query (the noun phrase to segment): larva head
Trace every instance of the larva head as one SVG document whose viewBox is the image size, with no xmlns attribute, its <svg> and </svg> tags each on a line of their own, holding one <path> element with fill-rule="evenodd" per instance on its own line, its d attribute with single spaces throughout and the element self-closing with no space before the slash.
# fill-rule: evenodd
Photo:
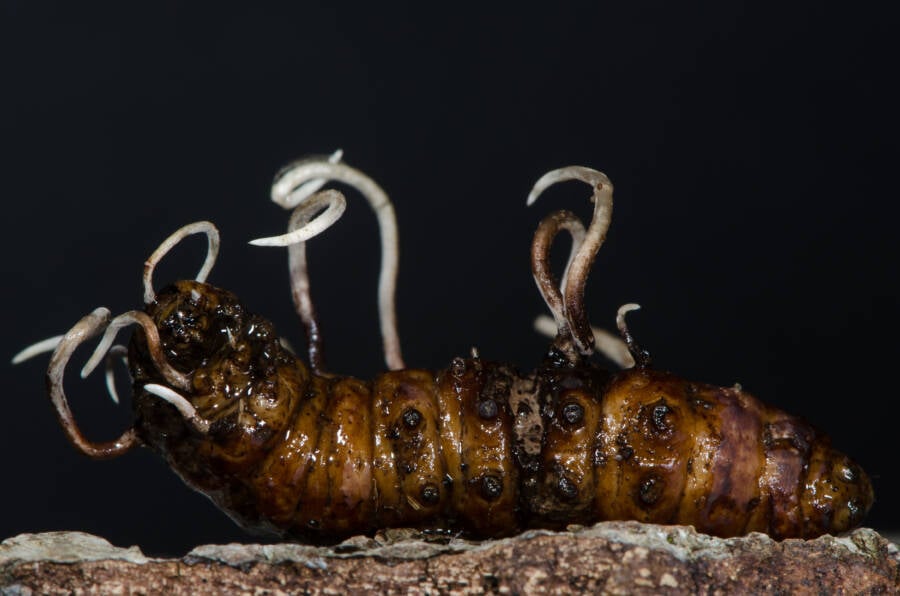
<svg viewBox="0 0 900 596">
<path fill-rule="evenodd" d="M 146 309 L 158 330 L 163 356 L 172 367 L 188 378 L 188 389 L 172 387 L 150 359 L 145 333 L 137 332 L 129 350 L 136 393 L 137 429 L 144 441 L 162 452 L 192 484 L 200 483 L 192 479 L 204 468 L 225 472 L 239 469 L 259 459 L 287 424 L 305 382 L 305 368 L 281 346 L 271 323 L 248 312 L 231 293 L 200 282 L 181 281 L 161 291 Z M 148 384 L 168 386 L 190 404 L 178 408 L 144 389 Z"/>
</svg>

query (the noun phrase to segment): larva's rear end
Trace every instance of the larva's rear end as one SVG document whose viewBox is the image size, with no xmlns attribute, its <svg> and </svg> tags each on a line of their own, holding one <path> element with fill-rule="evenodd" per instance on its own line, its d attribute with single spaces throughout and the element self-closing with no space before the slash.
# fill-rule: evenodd
<svg viewBox="0 0 900 596">
<path fill-rule="evenodd" d="M 859 525 L 874 500 L 869 478 L 843 454 L 831 449 L 829 439 L 802 420 L 765 405 L 739 388 L 724 388 L 690 382 L 670 374 L 634 368 L 616 375 L 605 392 L 602 407 L 604 424 L 598 445 L 598 493 L 601 497 L 600 519 L 636 519 L 648 522 L 690 524 L 707 533 L 728 537 L 759 530 L 775 537 L 813 537 L 829 532 L 841 532 Z"/>
</svg>

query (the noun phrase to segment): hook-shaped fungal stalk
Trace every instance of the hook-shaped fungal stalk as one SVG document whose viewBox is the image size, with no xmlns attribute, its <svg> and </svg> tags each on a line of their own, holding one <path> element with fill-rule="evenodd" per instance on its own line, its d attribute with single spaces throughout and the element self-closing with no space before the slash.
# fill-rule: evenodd
<svg viewBox="0 0 900 596">
<path fill-rule="evenodd" d="M 527 205 L 533 204 L 546 189 L 557 183 L 569 180 L 579 180 L 592 186 L 594 190 L 591 199 L 594 203 L 593 215 L 582 244 L 571 260 L 563 293 L 566 319 L 579 352 L 583 355 L 590 355 L 593 350 L 593 335 L 584 308 L 584 289 L 589 272 L 598 251 L 605 239 L 611 219 L 613 186 L 608 177 L 599 171 L 579 166 L 570 166 L 549 172 L 540 178 L 535 184 L 527 199 Z"/>
<path fill-rule="evenodd" d="M 627 369 L 635 366 L 635 361 L 626 343 L 619 337 L 601 328 L 593 326 L 591 328 L 594 339 L 596 351 L 600 353 L 622 369 Z M 544 336 L 553 339 L 558 336 L 558 327 L 554 318 L 546 315 L 540 315 L 535 318 L 533 325 L 535 331 Z"/>
<path fill-rule="evenodd" d="M 148 351 L 154 365 L 158 371 L 168 383 L 182 390 L 188 390 L 191 386 L 189 377 L 172 367 L 166 359 L 162 350 L 162 343 L 157 329 L 152 319 L 143 311 L 128 311 L 112 319 L 106 327 L 104 334 L 91 357 L 81 371 L 82 378 L 88 376 L 106 355 L 110 348 L 119 330 L 131 324 L 136 324 L 141 326 L 146 336 Z"/>
<path fill-rule="evenodd" d="M 296 186 L 286 194 L 275 194 L 273 185 L 273 192 L 271 196 L 271 200 L 280 206 L 286 209 L 292 209 L 320 190 L 323 186 L 329 182 L 329 178 L 319 178 L 306 181 Z M 282 178 L 283 174 L 303 163 L 308 162 L 321 161 L 321 158 L 313 157 L 308 157 L 289 164 L 277 172 L 274 178 L 276 182 Z M 329 156 L 326 161 L 330 163 L 339 163 L 343 156 L 343 150 L 339 148 Z"/>
<path fill-rule="evenodd" d="M 113 369 L 115 357 L 119 357 L 127 367 L 128 362 L 126 346 L 118 344 L 111 347 L 106 358 L 106 369 L 105 373 L 107 390 L 112 401 L 117 404 L 121 403 L 115 385 L 114 371 Z M 45 339 L 25 348 L 15 355 L 12 360 L 13 365 L 20 363 L 44 353 L 53 352 L 65 336 L 61 335 Z"/>
<path fill-rule="evenodd" d="M 629 312 L 641 309 L 640 304 L 630 303 L 622 305 L 618 310 L 616 319 L 618 328 L 621 336 L 627 346 L 629 351 L 634 359 L 638 368 L 648 368 L 651 363 L 651 356 L 649 351 L 641 348 L 633 337 L 629 330 L 625 320 L 625 315 Z"/>
<path fill-rule="evenodd" d="M 189 235 L 200 233 L 206 234 L 208 241 L 207 255 L 202 266 L 194 280 L 201 282 L 205 282 L 215 263 L 220 245 L 220 237 L 217 229 L 210 221 L 200 221 L 183 226 L 163 241 L 159 246 L 144 263 L 143 283 L 144 287 L 144 304 L 150 304 L 157 298 L 152 283 L 152 276 L 156 266 L 169 251 Z"/>
<path fill-rule="evenodd" d="M 140 443 L 134 427 L 129 428 L 118 438 L 109 442 L 97 443 L 88 440 L 81 432 L 70 409 L 63 387 L 63 381 L 66 365 L 77 347 L 85 341 L 98 334 L 109 323 L 110 311 L 101 307 L 81 319 L 69 332 L 65 334 L 52 355 L 47 374 L 47 384 L 50 397 L 61 425 L 69 440 L 79 451 L 93 458 L 109 458 L 121 455 Z"/>
<path fill-rule="evenodd" d="M 556 323 L 557 330 L 554 342 L 555 347 L 564 353 L 569 361 L 574 361 L 578 359 L 566 314 L 561 288 L 565 286 L 567 275 L 573 260 L 584 241 L 585 229 L 583 225 L 571 211 L 561 210 L 549 215 L 541 221 L 535 233 L 532 245 L 531 256 L 532 271 L 536 284 Z M 556 235 L 563 230 L 568 231 L 572 238 L 572 245 L 563 276 L 563 282 L 559 285 L 552 272 L 549 261 L 549 252 Z"/>
<path fill-rule="evenodd" d="M 336 190 L 325 190 L 315 194 L 295 208 L 289 220 L 288 233 L 282 236 L 254 240 L 252 244 L 264 246 L 288 246 L 289 262 L 292 296 L 297 311 L 307 331 L 308 349 L 310 365 L 314 372 L 321 374 L 324 370 L 323 342 L 310 291 L 305 241 L 323 231 L 339 219 L 346 209 L 346 200 L 343 194 Z"/>
<path fill-rule="evenodd" d="M 146 392 L 156 396 L 173 405 L 194 428 L 194 429 L 203 434 L 209 433 L 210 421 L 198 415 L 196 409 L 187 399 L 168 387 L 158 384 L 149 383 L 142 386 Z"/>
<path fill-rule="evenodd" d="M 375 212 L 380 231 L 382 254 L 378 288 L 378 304 L 380 324 L 387 367 L 392 370 L 405 369 L 396 324 L 395 295 L 399 256 L 397 223 L 394 209 L 385 191 L 372 179 L 358 170 L 345 164 L 326 160 L 307 159 L 296 162 L 282 170 L 272 186 L 271 197 L 274 202 L 285 208 L 292 208 L 301 203 L 311 195 L 308 184 L 322 180 L 337 181 L 353 187 L 365 197 Z M 275 239 L 285 236 L 250 241 L 256 245 L 284 245 Z M 293 282 L 294 287 L 309 287 L 308 279 Z M 292 276 L 299 275 L 305 277 L 307 272 L 303 269 L 292 272 Z M 307 323 L 307 334 L 311 333 Z"/>
</svg>

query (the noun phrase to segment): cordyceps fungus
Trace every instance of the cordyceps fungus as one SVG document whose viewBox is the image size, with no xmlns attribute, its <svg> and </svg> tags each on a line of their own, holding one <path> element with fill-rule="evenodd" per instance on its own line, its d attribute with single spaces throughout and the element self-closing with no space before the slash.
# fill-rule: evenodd
<svg viewBox="0 0 900 596">
<path fill-rule="evenodd" d="M 386 193 L 365 174 L 341 162 L 340 151 L 329 158 L 300 160 L 284 169 L 275 180 L 271 199 L 293 212 L 285 235 L 253 241 L 256 245 L 288 247 L 293 301 L 309 338 L 309 368 L 281 342 L 270 322 L 251 312 L 233 294 L 205 283 L 218 251 L 218 232 L 208 221 L 187 225 L 165 241 L 144 265 L 145 308 L 112 318 L 103 307 L 82 318 L 68 333 L 23 350 L 16 361 L 53 349 L 47 378 L 51 400 L 71 444 L 90 457 L 115 457 L 140 444 L 158 451 L 187 483 L 206 494 L 242 526 L 322 542 L 388 527 L 409 526 L 485 537 L 508 535 L 530 527 L 556 528 L 613 519 L 693 525 L 700 531 L 726 537 L 760 530 L 776 538 L 809 537 L 848 530 L 860 524 L 873 500 L 871 484 L 861 468 L 831 447 L 828 438 L 800 419 L 764 404 L 738 387 L 724 388 L 693 382 L 651 368 L 649 355 L 629 332 L 624 316 L 638 305 L 623 305 L 616 318 L 621 338 L 590 326 L 584 304 L 585 283 L 611 222 L 613 188 L 606 175 L 582 166 L 550 171 L 535 184 L 529 204 L 554 183 L 575 179 L 592 186 L 593 217 L 587 229 L 570 211 L 555 211 L 540 222 L 532 244 L 531 264 L 537 286 L 552 313 L 535 324 L 554 338 L 541 367 L 529 373 L 478 356 L 454 358 L 446 371 L 405 369 L 396 328 L 394 302 L 398 253 L 395 213 Z M 378 299 L 387 371 L 368 382 L 327 372 L 322 349 L 322 333 L 311 298 L 305 243 L 337 220 L 347 206 L 342 192 L 321 189 L 331 179 L 356 188 L 371 203 L 380 224 L 382 252 Z M 80 433 L 63 390 L 64 369 L 77 346 L 102 332 L 100 343 L 84 369 L 85 376 L 106 358 L 108 379 L 114 361 L 126 360 L 133 380 L 135 421 L 117 440 L 95 444 Z M 198 277 L 154 291 L 151 274 L 170 247 L 194 232 L 208 235 L 209 253 Z M 549 255 L 554 238 L 563 230 L 572 236 L 572 249 L 560 284 L 550 270 Z M 128 347 L 113 344 L 116 333 L 129 324 L 137 327 Z M 622 368 L 608 372 L 591 360 L 598 351 Z"/>
</svg>

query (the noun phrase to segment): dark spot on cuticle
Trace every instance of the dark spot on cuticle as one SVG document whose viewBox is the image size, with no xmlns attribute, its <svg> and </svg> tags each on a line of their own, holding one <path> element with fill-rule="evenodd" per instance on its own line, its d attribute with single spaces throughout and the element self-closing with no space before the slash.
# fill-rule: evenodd
<svg viewBox="0 0 900 596">
<path fill-rule="evenodd" d="M 496 401 L 492 399 L 484 399 L 486 400 L 479 401 L 477 405 L 477 409 L 479 417 L 485 420 L 492 420 L 496 418 L 499 412 L 498 406 Z"/>
<path fill-rule="evenodd" d="M 432 504 L 437 503 L 440 499 L 440 493 L 439 489 L 436 485 L 432 484 L 425 484 L 421 489 L 421 500 L 427 504 Z"/>
<path fill-rule="evenodd" d="M 627 461 L 633 456 L 634 452 L 633 448 L 627 445 L 622 445 L 618 450 L 617 454 L 614 458 L 618 461 Z"/>
<path fill-rule="evenodd" d="M 584 409 L 579 403 L 570 402 L 563 406 L 562 411 L 562 417 L 565 422 L 570 425 L 578 425 L 583 421 L 584 415 Z"/>
<path fill-rule="evenodd" d="M 498 476 L 490 475 L 486 475 L 482 477 L 481 484 L 481 495 L 487 500 L 495 500 L 500 497 L 503 491 L 503 485 L 502 481 Z"/>
<path fill-rule="evenodd" d="M 651 506 L 657 503 L 663 493 L 664 485 L 662 478 L 655 474 L 649 474 L 641 480 L 638 493 L 639 504 L 646 506 Z"/>
<path fill-rule="evenodd" d="M 560 477 L 557 483 L 557 490 L 560 496 L 565 500 L 572 500 L 576 498 L 578 494 L 578 489 L 576 484 L 566 476 L 560 476 Z"/>
<path fill-rule="evenodd" d="M 407 408 L 402 414 L 403 423 L 407 428 L 412 429 L 416 428 L 421 423 L 422 419 L 422 415 L 419 411 L 414 408 Z"/>
<path fill-rule="evenodd" d="M 666 419 L 667 414 L 671 413 L 671 409 L 663 402 L 654 406 L 652 413 L 652 418 L 653 424 L 657 432 L 661 433 L 665 433 L 671 430 L 671 426 Z"/>
</svg>

